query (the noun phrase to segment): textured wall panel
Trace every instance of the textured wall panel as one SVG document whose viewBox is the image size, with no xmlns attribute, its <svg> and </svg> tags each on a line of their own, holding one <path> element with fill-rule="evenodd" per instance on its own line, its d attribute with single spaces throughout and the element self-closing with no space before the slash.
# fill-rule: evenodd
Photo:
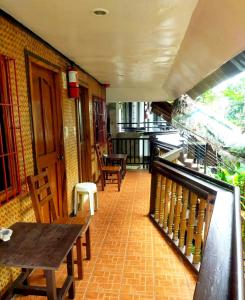
<svg viewBox="0 0 245 300">
<path fill-rule="evenodd" d="M 49 62 L 59 67 L 62 71 L 66 71 L 69 62 L 55 51 L 44 44 L 24 30 L 18 27 L 4 18 L 0 16 L 0 53 L 16 59 L 17 77 L 20 105 L 21 103 L 21 117 L 23 138 L 27 175 L 32 175 L 34 171 L 30 119 L 28 96 L 25 58 L 24 51 L 27 50 L 39 56 Z M 75 101 L 68 98 L 66 90 L 62 90 L 63 114 L 63 125 L 67 128 L 68 136 L 64 138 L 67 184 L 68 214 L 72 211 L 72 197 L 74 185 L 78 182 L 78 164 L 77 147 L 76 124 Z M 12 224 L 18 221 L 27 221 L 34 222 L 35 220 L 30 198 L 27 195 L 24 199 L 19 197 L 0 207 L 0 226 L 8 227 Z M 90 106 L 92 99 L 92 95 L 101 96 L 104 92 L 99 84 L 91 77 L 83 72 L 79 71 L 79 77 L 82 84 L 88 87 L 89 93 Z M 6 285 L 14 280 L 19 271 L 11 268 L 0 268 L 0 290 L 3 290 Z M 93 173 L 97 173 L 97 165 L 93 155 L 92 167 Z M 90 107 L 90 120 L 91 132 L 93 134 L 92 108 Z M 93 135 L 92 137 L 92 145 L 93 143 Z"/>
</svg>

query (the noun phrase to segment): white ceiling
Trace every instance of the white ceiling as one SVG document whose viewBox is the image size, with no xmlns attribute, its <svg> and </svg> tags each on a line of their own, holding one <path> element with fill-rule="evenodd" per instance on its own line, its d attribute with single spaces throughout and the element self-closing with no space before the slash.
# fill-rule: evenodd
<svg viewBox="0 0 245 300">
<path fill-rule="evenodd" d="M 111 87 L 107 91 L 107 101 L 156 101 L 176 98 L 190 89 L 203 79 L 245 48 L 244 34 L 245 30 L 245 0 L 239 0 L 78 0 L 0 0 L 0 7 L 36 33 L 103 83 L 110 83 Z M 110 10 L 108 15 L 99 17 L 92 14 L 92 9 L 100 7 Z"/>
<path fill-rule="evenodd" d="M 32 30 L 91 74 L 101 82 L 111 84 L 111 89 L 108 89 L 109 100 L 158 100 L 166 97 L 163 87 L 170 71 L 198 0 L 86 0 L 0 0 L 1 8 Z M 109 10 L 109 14 L 105 16 L 94 16 L 90 11 L 99 7 Z"/>
</svg>

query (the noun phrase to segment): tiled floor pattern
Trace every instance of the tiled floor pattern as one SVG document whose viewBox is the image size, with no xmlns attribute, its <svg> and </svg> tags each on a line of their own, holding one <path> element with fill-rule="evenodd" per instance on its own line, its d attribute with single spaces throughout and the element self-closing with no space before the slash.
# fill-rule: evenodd
<svg viewBox="0 0 245 300">
<path fill-rule="evenodd" d="M 123 181 L 121 192 L 117 192 L 116 185 L 107 185 L 105 192 L 99 192 L 99 209 L 96 213 L 91 225 L 92 259 L 89 261 L 84 261 L 84 279 L 80 281 L 76 280 L 76 299 L 126 300 L 130 299 L 139 300 L 165 300 L 163 299 L 179 300 L 192 299 L 195 285 L 195 277 L 189 269 L 183 264 L 182 259 L 178 257 L 148 219 L 147 215 L 149 207 L 150 181 L 150 176 L 148 172 L 144 171 L 129 171 Z M 66 272 L 65 265 L 62 265 L 56 275 L 58 285 L 62 285 Z M 33 276 L 33 283 L 39 283 L 44 282 L 43 273 L 37 271 Z M 40 299 L 40 297 L 25 297 L 22 299 Z"/>
</svg>

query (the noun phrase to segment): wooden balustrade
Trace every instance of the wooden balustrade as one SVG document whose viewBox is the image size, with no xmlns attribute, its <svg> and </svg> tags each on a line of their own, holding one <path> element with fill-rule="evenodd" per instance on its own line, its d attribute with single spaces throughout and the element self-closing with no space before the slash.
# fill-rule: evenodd
<svg viewBox="0 0 245 300">
<path fill-rule="evenodd" d="M 239 191 L 234 187 L 222 182 L 173 163 L 163 159 L 160 159 L 152 163 L 152 182 L 150 210 L 149 215 L 152 221 L 167 240 L 170 241 L 175 250 L 176 250 L 199 276 L 194 296 L 194 300 L 219 299 L 244 299 L 242 250 L 241 241 L 241 226 L 239 214 Z"/>
<path fill-rule="evenodd" d="M 204 238 L 205 226 L 205 222 L 210 222 L 211 216 L 209 218 L 205 218 L 206 214 L 207 200 L 193 192 L 183 185 L 168 177 L 160 174 L 156 174 L 156 183 L 157 189 L 155 195 L 155 204 L 154 219 L 159 225 L 167 233 L 169 237 L 181 250 L 192 263 L 198 267 L 200 265 L 201 259 L 202 248 L 205 243 Z"/>
</svg>

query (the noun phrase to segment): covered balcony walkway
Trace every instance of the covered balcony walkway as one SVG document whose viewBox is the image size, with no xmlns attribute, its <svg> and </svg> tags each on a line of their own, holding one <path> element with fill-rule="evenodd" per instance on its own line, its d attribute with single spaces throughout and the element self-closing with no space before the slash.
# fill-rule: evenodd
<svg viewBox="0 0 245 300">
<path fill-rule="evenodd" d="M 192 299 L 195 286 L 195 276 L 175 253 L 153 225 L 147 216 L 149 210 L 150 188 L 150 183 L 151 175 L 146 171 L 128 171 L 122 185 L 121 191 L 117 193 L 117 186 L 113 184 L 107 185 L 105 192 L 100 192 L 99 197 L 99 209 L 96 213 L 91 225 L 92 257 L 91 261 L 84 261 L 84 279 L 80 281 L 76 281 L 76 299 L 105 299 L 109 300 L 120 299 L 131 299 L 138 300 L 147 299 L 151 300 L 156 299 L 162 300 L 167 299 L 178 300 Z M 66 267 L 64 264 L 57 273 L 57 277 L 58 285 L 62 285 L 66 274 Z M 43 273 L 36 272 L 32 277 L 33 283 L 40 283 L 44 280 Z M 23 297 L 23 299 L 41 299 L 32 297 Z"/>
</svg>

